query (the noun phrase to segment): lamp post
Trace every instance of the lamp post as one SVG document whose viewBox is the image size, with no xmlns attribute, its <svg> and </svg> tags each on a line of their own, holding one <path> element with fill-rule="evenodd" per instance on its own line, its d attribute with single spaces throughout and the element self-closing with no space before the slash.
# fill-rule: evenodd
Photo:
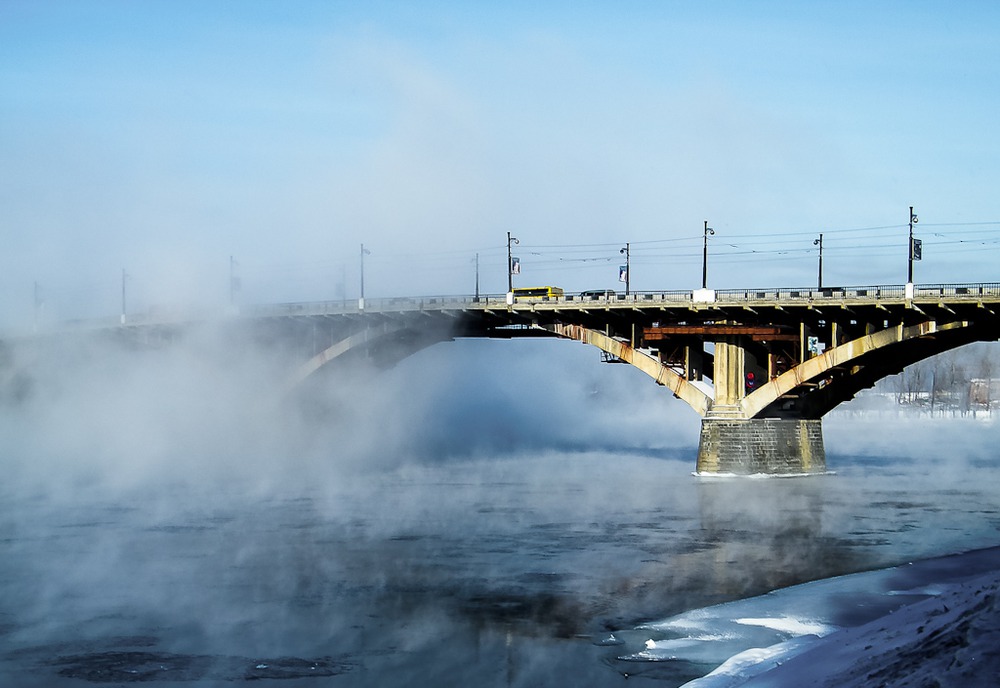
<svg viewBox="0 0 1000 688">
<path fill-rule="evenodd" d="M 714 229 L 708 227 L 706 219 L 704 222 L 704 237 L 703 260 L 703 270 L 702 289 L 707 289 L 707 241 L 709 234 L 714 235 L 715 233 Z"/>
<path fill-rule="evenodd" d="M 123 267 L 122 272 L 121 297 L 121 311 L 120 322 L 123 326 L 126 321 L 126 286 L 127 274 L 125 269 Z"/>
<path fill-rule="evenodd" d="M 236 270 L 238 266 L 238 263 L 231 254 L 229 263 L 230 280 L 230 304 L 231 308 L 235 307 L 235 293 L 241 289 L 241 284 L 240 279 L 237 275 Z"/>
<path fill-rule="evenodd" d="M 823 274 L 823 234 L 819 233 L 819 238 L 814 240 L 814 245 L 819 245 L 818 272 L 818 290 L 822 290 Z"/>
<path fill-rule="evenodd" d="M 371 254 L 370 250 L 366 249 L 363 243 L 361 243 L 360 256 L 360 290 L 359 309 L 363 310 L 365 306 L 364 287 L 364 257 Z"/>
<path fill-rule="evenodd" d="M 476 268 L 475 275 L 475 295 L 474 302 L 477 303 L 480 301 L 480 291 L 479 268 L 479 254 L 477 251 L 475 258 L 475 264 Z"/>
<path fill-rule="evenodd" d="M 630 243 L 627 242 L 625 247 L 620 250 L 620 254 L 624 254 L 626 257 L 625 276 L 626 290 L 626 296 L 630 295 Z"/>
<path fill-rule="evenodd" d="M 41 295 L 41 288 L 38 282 L 36 280 L 34 283 L 34 331 L 37 332 L 39 325 L 39 315 L 43 301 Z"/>
<path fill-rule="evenodd" d="M 511 234 L 508 230 L 507 235 L 508 263 L 508 295 L 512 294 L 513 290 L 512 279 L 514 272 L 514 266 L 511 251 L 511 244 L 519 244 L 519 240 L 516 238 L 511 236 Z"/>
<path fill-rule="evenodd" d="M 913 261 L 920 258 L 920 244 L 919 240 L 915 240 L 913 236 L 913 225 L 918 223 L 918 218 L 914 211 L 913 206 L 909 206 L 909 230 L 908 253 L 908 261 L 907 284 L 912 286 L 913 282 Z"/>
</svg>

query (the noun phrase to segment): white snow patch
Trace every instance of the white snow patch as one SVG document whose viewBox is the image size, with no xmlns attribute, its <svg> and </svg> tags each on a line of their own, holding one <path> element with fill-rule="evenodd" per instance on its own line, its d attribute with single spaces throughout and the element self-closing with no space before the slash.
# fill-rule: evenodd
<svg viewBox="0 0 1000 688">
<path fill-rule="evenodd" d="M 753 677 L 771 670 L 791 658 L 812 647 L 818 639 L 816 636 L 803 636 L 764 648 L 751 648 L 735 655 L 707 675 L 684 684 L 683 688 L 729 688 L 741 685 Z"/>
<path fill-rule="evenodd" d="M 787 616 L 780 617 L 744 618 L 733 619 L 739 624 L 764 627 L 794 636 L 810 635 L 823 636 L 835 631 L 836 627 L 819 622 L 799 619 Z"/>
</svg>

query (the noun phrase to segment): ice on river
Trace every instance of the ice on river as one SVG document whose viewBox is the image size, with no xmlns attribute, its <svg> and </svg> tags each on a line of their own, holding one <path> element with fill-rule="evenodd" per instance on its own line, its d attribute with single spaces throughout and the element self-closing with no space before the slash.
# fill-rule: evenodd
<svg viewBox="0 0 1000 688">
<path fill-rule="evenodd" d="M 1000 633 L 1000 610 L 995 600 L 1000 580 L 1000 547 L 917 562 L 899 567 L 827 579 L 778 590 L 765 595 L 691 611 L 617 634 L 624 644 L 619 659 L 638 662 L 684 662 L 716 669 L 685 685 L 689 688 L 728 688 L 732 686 L 862 686 L 903 680 L 907 676 L 933 671 L 935 676 L 951 674 L 968 686 L 989 685 L 1000 673 L 1000 660 L 994 657 Z"/>
</svg>

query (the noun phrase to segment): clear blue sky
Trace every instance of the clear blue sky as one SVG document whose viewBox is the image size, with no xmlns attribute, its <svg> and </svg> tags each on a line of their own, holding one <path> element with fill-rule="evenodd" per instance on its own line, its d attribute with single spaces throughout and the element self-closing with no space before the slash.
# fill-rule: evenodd
<svg viewBox="0 0 1000 688">
<path fill-rule="evenodd" d="M 1000 281 L 1000 127 L 1000 5 L 987 2 L 603 2 L 525 3 L 74 1 L 3 0 L 0 17 L 0 323 L 31 320 L 33 285 L 39 283 L 49 318 L 117 313 L 123 268 L 133 306 L 227 302 L 230 256 L 236 259 L 245 301 L 357 297 L 360 242 L 372 249 L 365 262 L 366 296 L 470 293 L 479 252 L 482 291 L 505 291 L 506 231 L 520 238 L 521 284 L 557 284 L 574 290 L 616 286 L 619 247 L 631 241 L 635 289 L 682 289 L 700 286 L 702 222 L 711 225 L 710 287 L 808 285 L 816 281 L 815 237 L 824 232 L 826 284 L 897 284 L 905 281 L 907 206 L 916 206 L 925 259 L 916 266 L 916 282 Z"/>
</svg>

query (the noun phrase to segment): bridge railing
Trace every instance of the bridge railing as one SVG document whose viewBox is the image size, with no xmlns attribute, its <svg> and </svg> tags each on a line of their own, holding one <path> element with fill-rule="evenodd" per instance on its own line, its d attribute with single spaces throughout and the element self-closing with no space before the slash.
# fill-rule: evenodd
<svg viewBox="0 0 1000 688">
<path fill-rule="evenodd" d="M 629 303 L 642 302 L 691 302 L 693 293 L 689 290 L 672 290 L 670 291 L 647 291 L 627 294 L 610 292 L 606 295 L 602 294 L 590 294 L 586 293 L 566 294 L 562 300 L 569 302 L 591 302 L 612 303 L 625 302 Z"/>
<path fill-rule="evenodd" d="M 246 305 L 223 312 L 200 309 L 185 309 L 179 310 L 153 309 L 144 313 L 129 313 L 126 318 L 115 317 L 65 321 L 59 324 L 62 329 L 106 329 L 121 325 L 136 327 L 171 324 L 229 317 L 261 317 L 347 315 L 368 312 L 412 312 L 427 310 L 503 309 L 507 307 L 507 295 L 503 293 L 474 296 L 443 296 L 401 297 L 366 299 L 363 308 L 357 299 Z M 906 297 L 906 285 L 870 285 L 849 287 L 733 289 L 715 290 L 715 303 L 770 303 L 809 304 L 819 302 L 902 300 Z M 648 291 L 626 294 L 609 290 L 598 294 L 588 292 L 570 293 L 551 299 L 517 299 L 517 306 L 540 304 L 558 308 L 561 303 L 575 307 L 587 304 L 610 307 L 634 306 L 639 307 L 666 304 L 692 304 L 694 293 L 690 290 Z M 913 299 L 973 300 L 983 298 L 1000 299 L 1000 282 L 913 285 Z"/>
<path fill-rule="evenodd" d="M 336 315 L 348 313 L 390 311 L 394 312 L 417 311 L 429 309 L 440 310 L 451 308 L 467 308 L 506 305 L 506 294 L 491 295 L 471 296 L 444 296 L 365 298 L 363 307 L 357 299 L 261 304 L 241 307 L 241 315 L 259 317 L 302 315 Z"/>
<path fill-rule="evenodd" d="M 967 297 L 974 298 L 982 296 L 1000 296 L 1000 283 L 980 283 L 976 284 L 959 284 L 919 285 L 914 287 L 914 297 L 941 297 L 958 298 Z"/>
<path fill-rule="evenodd" d="M 760 289 L 716 290 L 716 301 L 754 301 L 809 302 L 819 300 L 863 299 L 867 300 L 888 299 L 900 299 L 905 297 L 905 285 L 871 285 L 865 286 L 819 288 L 782 288 Z"/>
<path fill-rule="evenodd" d="M 777 301 L 856 300 L 903 299 L 906 295 L 906 285 L 870 285 L 868 286 L 834 287 L 820 289 L 814 288 L 797 288 L 721 290 L 716 291 L 716 301 Z M 996 297 L 1000 296 L 1000 283 L 973 283 L 961 284 L 914 285 L 913 298 L 976 298 L 985 296 Z"/>
<path fill-rule="evenodd" d="M 240 315 L 253 317 L 335 315 L 364 312 L 399 312 L 429 310 L 506 308 L 507 294 L 486 294 L 478 296 L 445 296 L 399 297 L 366 299 L 363 309 L 357 299 L 251 305 L 241 308 Z M 850 300 L 871 301 L 905 299 L 906 285 L 866 285 L 846 287 L 730 289 L 715 290 L 715 301 L 723 303 L 768 302 L 791 303 L 807 303 Z M 556 305 L 562 303 L 577 305 L 583 303 L 614 305 L 653 305 L 659 303 L 684 304 L 693 302 L 693 291 L 687 290 L 645 291 L 628 294 L 609 291 L 601 294 L 583 293 L 569 293 L 554 298 L 517 298 L 518 305 L 539 304 Z M 915 285 L 913 298 L 945 298 L 954 299 L 986 297 L 1000 297 L 1000 283 Z"/>
</svg>

